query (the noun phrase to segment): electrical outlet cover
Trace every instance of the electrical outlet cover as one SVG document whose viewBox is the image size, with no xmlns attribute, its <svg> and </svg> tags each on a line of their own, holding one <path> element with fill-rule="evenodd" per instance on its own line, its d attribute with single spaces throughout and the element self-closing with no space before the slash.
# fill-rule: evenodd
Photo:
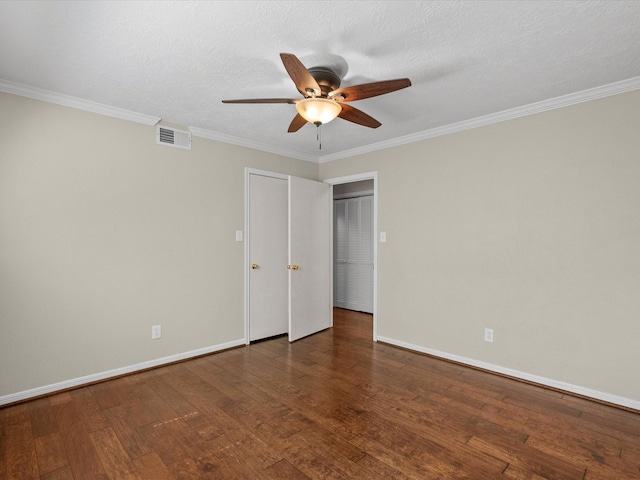
<svg viewBox="0 0 640 480">
<path fill-rule="evenodd" d="M 493 341 L 493 329 L 487 328 L 485 328 L 484 335 L 484 341 L 492 343 Z"/>
<path fill-rule="evenodd" d="M 157 326 L 152 326 L 152 339 L 157 339 L 161 338 L 161 326 L 159 325 L 155 325 Z"/>
</svg>

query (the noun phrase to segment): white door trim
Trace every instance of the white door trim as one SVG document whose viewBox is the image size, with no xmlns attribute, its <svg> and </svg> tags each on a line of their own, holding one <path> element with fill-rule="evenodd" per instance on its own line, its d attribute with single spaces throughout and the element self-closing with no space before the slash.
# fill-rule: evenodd
<svg viewBox="0 0 640 480">
<path fill-rule="evenodd" d="M 373 229 L 374 233 L 373 252 L 374 259 L 373 280 L 373 340 L 378 341 L 377 309 L 378 261 L 378 214 L 377 171 L 363 173 L 323 180 L 333 186 L 336 185 L 355 182 L 365 180 L 373 180 Z M 333 292 L 333 257 L 331 264 L 332 271 L 330 276 L 331 280 L 331 292 Z M 333 237 L 333 210 L 332 208 L 330 224 L 332 239 Z M 333 304 L 333 295 L 332 297 L 332 306 Z"/>
<path fill-rule="evenodd" d="M 251 168 L 245 166 L 245 194 L 244 217 L 244 295 L 244 336 L 246 345 L 250 344 L 249 306 L 250 297 L 249 272 L 249 244 L 250 240 L 249 221 L 250 190 L 249 183 L 250 175 L 258 175 L 288 180 L 288 175 Z"/>
</svg>

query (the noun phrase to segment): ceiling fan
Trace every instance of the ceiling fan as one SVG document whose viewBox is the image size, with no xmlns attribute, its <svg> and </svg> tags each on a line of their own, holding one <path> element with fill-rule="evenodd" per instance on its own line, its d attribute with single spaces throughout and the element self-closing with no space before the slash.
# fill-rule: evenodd
<svg viewBox="0 0 640 480">
<path fill-rule="evenodd" d="M 397 79 L 350 86 L 340 88 L 341 78 L 329 67 L 314 67 L 307 69 L 295 55 L 281 52 L 280 56 L 286 70 L 299 92 L 303 95 L 303 99 L 272 98 L 252 99 L 222 100 L 223 103 L 257 104 L 262 103 L 282 103 L 295 104 L 298 112 L 289 126 L 288 132 L 296 132 L 308 122 L 319 126 L 339 117 L 343 119 L 366 127 L 377 128 L 382 124 L 372 117 L 346 103 L 385 94 L 411 86 L 411 81 L 407 78 Z"/>
</svg>

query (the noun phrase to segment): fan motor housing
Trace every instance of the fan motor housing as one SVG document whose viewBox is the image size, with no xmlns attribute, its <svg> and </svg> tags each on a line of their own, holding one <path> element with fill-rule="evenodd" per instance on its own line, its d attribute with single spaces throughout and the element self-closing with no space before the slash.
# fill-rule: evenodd
<svg viewBox="0 0 640 480">
<path fill-rule="evenodd" d="M 339 88 L 341 83 L 341 79 L 335 72 L 330 69 L 326 67 L 312 67 L 307 70 L 316 81 L 322 90 L 323 96 L 327 96 L 330 92 Z"/>
</svg>

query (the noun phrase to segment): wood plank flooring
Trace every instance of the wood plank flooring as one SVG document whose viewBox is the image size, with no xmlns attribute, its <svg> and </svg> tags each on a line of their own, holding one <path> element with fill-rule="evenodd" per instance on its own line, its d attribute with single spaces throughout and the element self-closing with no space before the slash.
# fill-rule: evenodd
<svg viewBox="0 0 640 480">
<path fill-rule="evenodd" d="M 335 309 L 335 327 L 292 344 L 279 338 L 120 378 L 0 409 L 0 480 L 35 479 L 47 480 L 134 479 L 502 479 L 640 479 L 640 415 L 385 345 L 372 343 L 371 316 Z"/>
</svg>

